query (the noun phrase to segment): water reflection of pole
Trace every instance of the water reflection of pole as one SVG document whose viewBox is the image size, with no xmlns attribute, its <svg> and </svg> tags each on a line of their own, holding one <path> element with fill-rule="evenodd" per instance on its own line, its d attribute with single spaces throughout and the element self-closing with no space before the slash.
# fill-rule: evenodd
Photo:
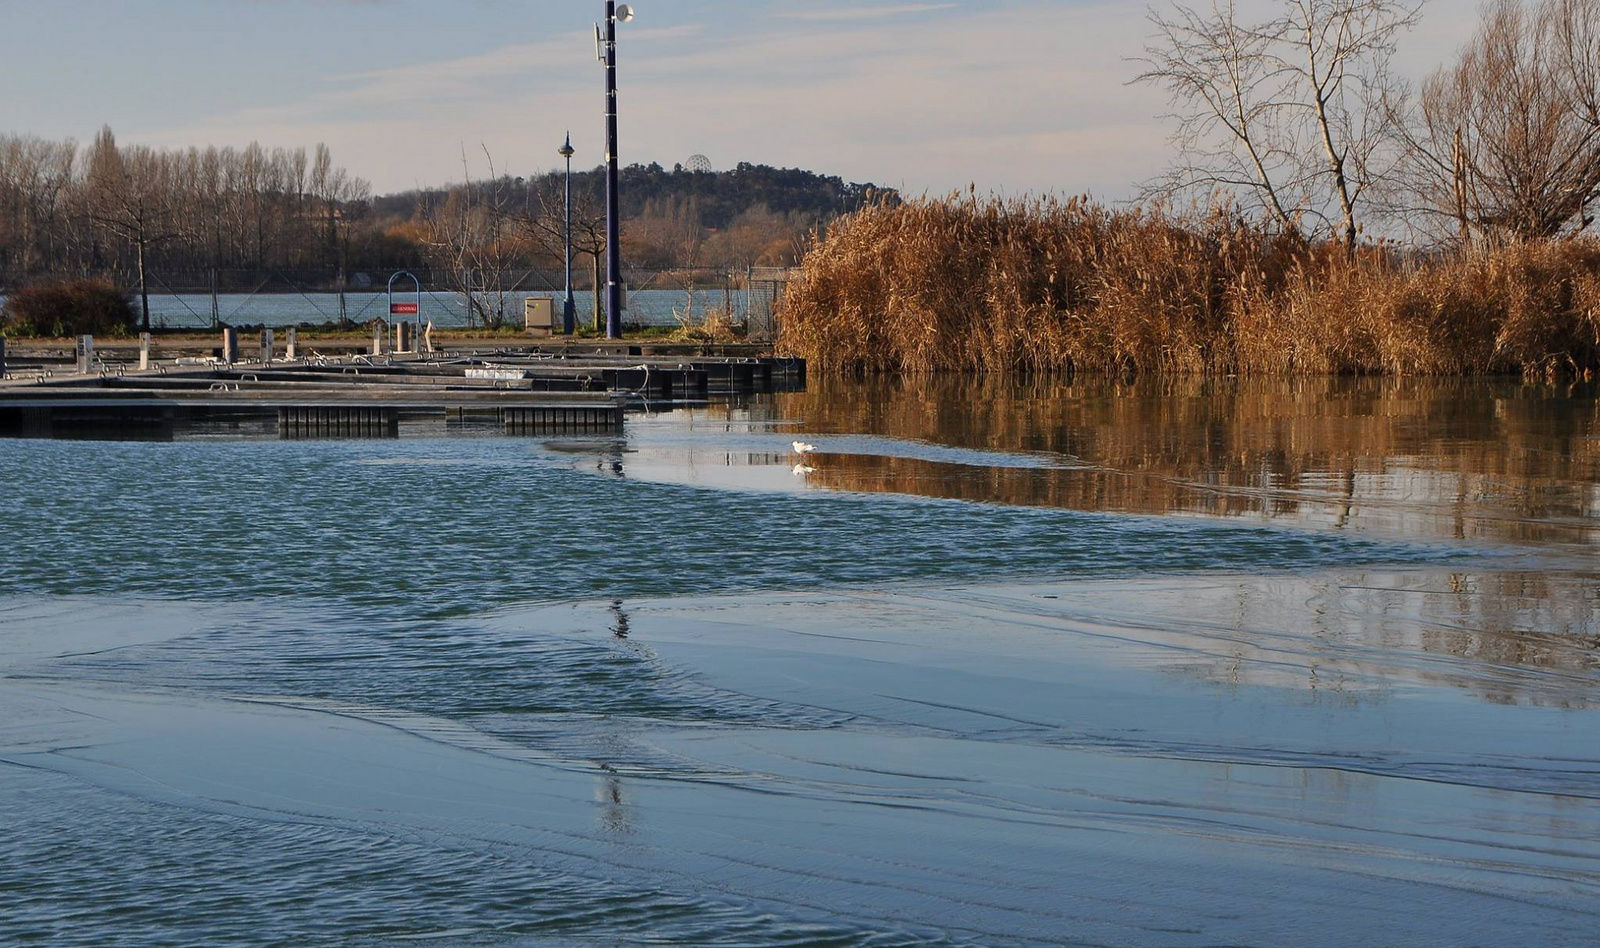
<svg viewBox="0 0 1600 948">
<path fill-rule="evenodd" d="M 620 443 L 611 448 L 606 457 L 601 459 L 596 466 L 601 470 L 609 469 L 612 474 L 618 477 L 625 477 L 623 461 L 623 447 Z"/>
<path fill-rule="evenodd" d="M 622 836 L 631 835 L 633 831 L 620 777 L 612 767 L 606 764 L 600 764 L 601 769 L 606 775 L 596 789 L 596 800 L 602 808 L 601 820 L 606 829 L 614 835 Z"/>
</svg>

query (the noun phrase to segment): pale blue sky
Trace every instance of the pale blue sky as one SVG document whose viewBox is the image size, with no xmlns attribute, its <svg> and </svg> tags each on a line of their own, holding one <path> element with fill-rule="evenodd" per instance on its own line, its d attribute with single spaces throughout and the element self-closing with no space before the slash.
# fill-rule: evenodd
<svg viewBox="0 0 1600 948">
<path fill-rule="evenodd" d="M 1144 4 L 1074 0 L 698 0 L 640 0 L 638 20 L 622 28 L 622 159 L 670 164 L 703 152 L 721 169 L 742 161 L 798 166 L 920 191 L 953 189 L 975 181 L 982 189 L 1083 192 L 1118 198 L 1165 161 L 1162 99 L 1149 89 L 1126 87 L 1145 35 Z M 554 166 L 562 132 L 570 125 L 581 163 L 601 160 L 602 74 L 593 54 L 592 27 L 604 5 L 594 0 L 0 0 L 0 129 L 85 140 L 107 122 L 122 140 L 162 145 L 216 144 L 331 145 L 338 160 L 385 191 L 461 178 L 463 149 L 475 175 L 486 172 L 485 146 L 498 166 L 519 174 Z M 1403 66 L 1419 74 L 1458 45 L 1472 25 L 1472 0 L 1432 0 L 1420 32 L 1408 41 Z"/>
</svg>

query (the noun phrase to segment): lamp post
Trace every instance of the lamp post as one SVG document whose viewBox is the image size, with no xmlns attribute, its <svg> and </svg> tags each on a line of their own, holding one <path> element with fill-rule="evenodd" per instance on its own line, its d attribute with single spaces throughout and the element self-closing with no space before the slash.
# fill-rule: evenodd
<svg viewBox="0 0 1600 948">
<path fill-rule="evenodd" d="M 572 272 L 572 210 L 571 165 L 575 151 L 570 142 L 570 132 L 558 153 L 566 160 L 565 197 L 565 293 L 563 307 L 563 333 L 568 336 L 575 334 L 575 309 L 573 295 Z"/>
<path fill-rule="evenodd" d="M 606 18 L 602 53 L 606 71 L 607 211 L 607 339 L 619 339 L 622 335 L 622 303 L 618 153 L 618 129 L 616 63 L 617 59 L 616 23 L 631 21 L 634 11 L 626 4 L 619 6 L 612 0 L 606 0 L 605 7 Z"/>
</svg>

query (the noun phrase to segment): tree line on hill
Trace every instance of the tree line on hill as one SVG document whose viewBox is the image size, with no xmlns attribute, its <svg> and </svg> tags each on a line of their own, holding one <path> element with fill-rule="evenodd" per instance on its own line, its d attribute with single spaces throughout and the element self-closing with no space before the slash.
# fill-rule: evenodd
<svg viewBox="0 0 1600 948">
<path fill-rule="evenodd" d="M 263 274 L 288 271 L 330 289 L 355 272 L 429 268 L 466 295 L 489 326 L 505 321 L 514 271 L 563 267 L 566 203 L 562 172 L 516 178 L 496 171 L 491 157 L 481 179 L 468 174 L 453 186 L 374 197 L 369 183 L 335 163 L 328 149 L 207 148 L 163 149 L 121 144 L 107 127 L 87 146 L 24 135 L 0 135 L 0 294 L 37 281 L 108 279 L 143 295 L 175 283 L 248 291 Z M 808 234 L 828 221 L 893 194 L 807 171 L 743 163 L 724 173 L 638 165 L 622 169 L 623 253 L 627 266 L 663 270 L 726 269 L 794 263 Z M 580 276 L 596 281 L 605 252 L 603 168 L 572 173 L 574 263 Z"/>
</svg>

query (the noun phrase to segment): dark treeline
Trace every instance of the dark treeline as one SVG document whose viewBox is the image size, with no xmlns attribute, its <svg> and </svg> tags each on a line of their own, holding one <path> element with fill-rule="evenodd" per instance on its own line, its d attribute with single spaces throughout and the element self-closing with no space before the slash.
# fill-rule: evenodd
<svg viewBox="0 0 1600 948">
<path fill-rule="evenodd" d="M 182 270 L 300 268 L 335 266 L 357 255 L 361 262 L 374 261 L 388 252 L 381 233 L 372 233 L 368 184 L 334 164 L 327 148 L 269 150 L 253 143 L 248 148 L 165 150 L 119 145 L 107 128 L 88 147 L 24 136 L 0 136 L 0 283 L 10 287 L 38 277 L 88 277 L 136 274 L 142 269 Z"/>
<path fill-rule="evenodd" d="M 808 171 L 743 163 L 726 172 L 694 171 L 651 163 L 621 169 L 623 258 L 628 266 L 655 269 L 736 269 L 756 265 L 781 266 L 797 262 L 808 234 L 827 222 L 894 195 L 869 184 L 857 184 Z M 481 270 L 487 255 L 503 266 L 559 266 L 564 241 L 565 173 L 552 172 L 528 178 L 495 175 L 450 186 L 383 196 L 372 202 L 375 214 L 395 238 L 410 237 L 433 267 L 460 270 L 473 257 Z M 579 267 L 591 267 L 604 252 L 604 168 L 600 167 L 572 173 L 574 247 Z"/>
<path fill-rule="evenodd" d="M 373 197 L 369 183 L 335 164 L 328 149 L 204 148 L 169 150 L 119 144 L 108 127 L 89 144 L 0 134 L 0 292 L 46 281 L 102 279 L 143 295 L 163 287 L 252 289 L 265 274 L 293 272 L 300 285 L 332 288 L 358 272 L 429 268 L 470 297 L 487 324 L 499 323 L 517 270 L 562 266 L 565 208 L 561 173 L 518 179 L 494 172 L 444 188 Z M 726 172 L 670 170 L 654 163 L 623 169 L 624 258 L 629 267 L 688 270 L 792 264 L 810 231 L 879 197 L 875 188 L 805 171 L 744 164 Z M 603 170 L 573 172 L 574 266 L 592 282 L 605 252 Z"/>
<path fill-rule="evenodd" d="M 861 208 L 877 190 L 873 185 L 848 183 L 839 178 L 802 170 L 741 163 L 728 172 L 690 171 L 679 165 L 670 170 L 657 163 L 629 166 L 621 169 L 622 211 L 624 218 L 647 217 L 670 205 L 692 202 L 697 212 L 696 223 L 709 230 L 721 230 L 733 225 L 739 216 L 758 206 L 779 215 L 801 215 L 822 221 Z M 406 218 L 419 206 L 443 199 L 452 188 L 438 188 L 378 196 L 372 204 L 379 217 Z M 604 167 L 573 171 L 574 193 L 603 197 Z M 529 178 L 513 178 L 513 185 L 536 189 L 562 177 L 558 172 Z"/>
</svg>

